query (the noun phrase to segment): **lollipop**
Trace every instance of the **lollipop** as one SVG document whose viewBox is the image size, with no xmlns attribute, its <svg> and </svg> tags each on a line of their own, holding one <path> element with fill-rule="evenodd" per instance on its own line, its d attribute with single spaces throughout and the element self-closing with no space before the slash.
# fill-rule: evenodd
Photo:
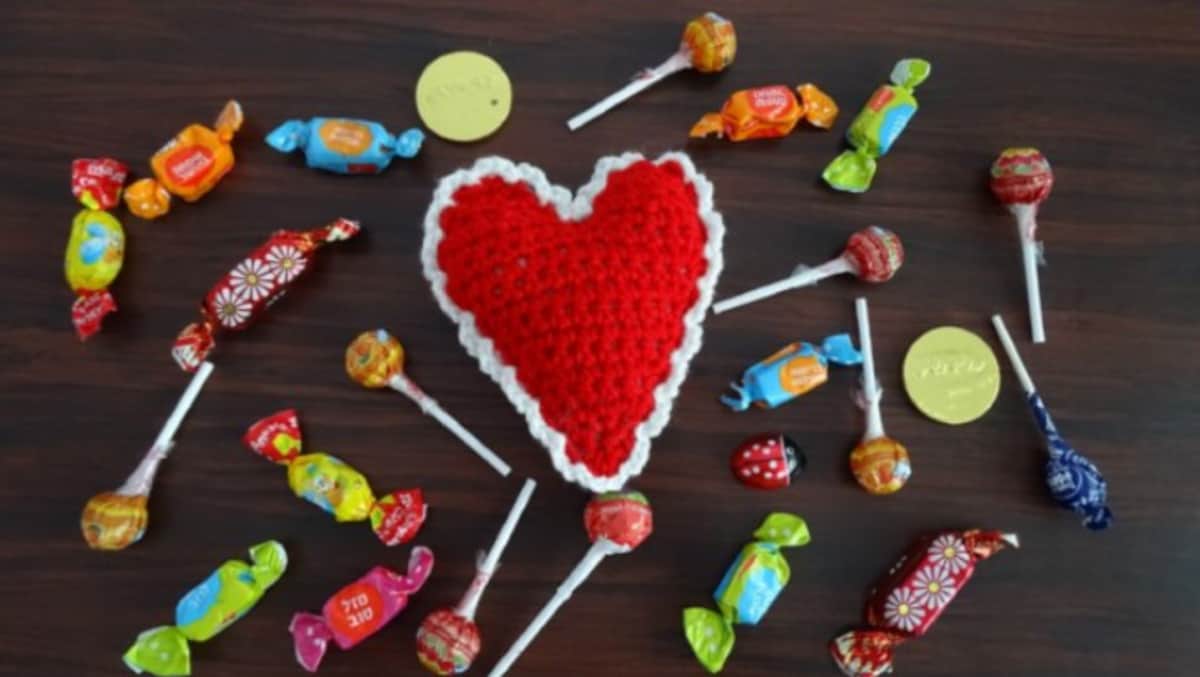
<svg viewBox="0 0 1200 677">
<path fill-rule="evenodd" d="M 733 23 L 713 12 L 707 12 L 686 24 L 678 51 L 667 60 L 655 68 L 643 70 L 627 85 L 569 120 L 567 126 L 571 131 L 575 131 L 640 92 L 671 74 L 692 68 L 704 73 L 711 73 L 721 71 L 733 62 L 737 47 L 737 40 Z"/>
<path fill-rule="evenodd" d="M 489 674 L 490 677 L 500 677 L 506 673 L 555 613 L 572 595 L 606 556 L 631 552 L 651 534 L 653 526 L 652 513 L 647 499 L 639 491 L 600 493 L 589 502 L 584 514 L 584 524 L 592 545 L 582 559 L 559 587 L 554 595 L 525 629 Z"/>
<path fill-rule="evenodd" d="M 1001 317 L 993 314 L 992 321 L 1025 394 L 1036 424 L 1043 437 L 1046 450 L 1049 456 L 1045 469 L 1045 480 L 1053 498 L 1062 506 L 1072 510 L 1083 517 L 1083 525 L 1092 530 L 1106 529 L 1113 520 L 1113 513 L 1107 506 L 1107 484 L 1099 470 L 1093 463 L 1070 446 L 1059 434 L 1040 395 L 1037 391 Z"/>
<path fill-rule="evenodd" d="M 365 387 L 374 389 L 389 387 L 409 397 L 427 414 L 433 417 L 463 442 L 502 476 L 507 476 L 511 470 L 508 464 L 451 416 L 403 372 L 404 350 L 400 342 L 386 331 L 381 329 L 362 333 L 347 347 L 344 367 L 351 378 Z"/>
<path fill-rule="evenodd" d="M 800 266 L 790 277 L 762 286 L 713 304 L 713 311 L 717 314 L 761 300 L 785 291 L 814 284 L 821 280 L 838 274 L 852 273 L 864 281 L 878 283 L 889 281 L 903 265 L 904 251 L 901 241 L 895 233 L 878 226 L 870 226 L 851 235 L 842 254 L 838 257 L 816 267 Z"/>
<path fill-rule="evenodd" d="M 424 619 L 416 635 L 418 659 L 425 667 L 437 675 L 459 674 L 467 671 L 478 654 L 481 644 L 480 633 L 474 621 L 474 615 L 482 595 L 499 564 L 500 557 L 525 509 L 536 486 L 535 480 L 527 479 L 491 547 L 480 559 L 474 580 L 456 607 L 436 610 Z"/>
<path fill-rule="evenodd" d="M 991 167 L 989 185 L 994 195 L 1016 218 L 1022 253 L 1033 343 L 1044 343 L 1046 339 L 1043 319 L 1037 267 L 1041 259 L 1042 250 L 1041 243 L 1036 241 L 1036 216 L 1039 205 L 1050 195 L 1054 180 L 1049 161 L 1036 148 L 1009 148 L 1002 151 Z"/>
<path fill-rule="evenodd" d="M 94 550 L 120 550 L 140 540 L 148 524 L 147 502 L 158 466 L 173 447 L 175 434 L 213 369 L 212 363 L 203 361 L 149 450 L 123 485 L 114 492 L 105 492 L 92 497 L 84 508 L 81 519 L 81 529 L 85 540 Z"/>
<path fill-rule="evenodd" d="M 862 440 L 851 453 L 849 461 L 852 472 L 859 484 L 871 494 L 881 495 L 893 493 L 902 488 L 911 475 L 911 467 L 908 452 L 902 444 L 886 435 L 883 427 L 880 408 L 882 389 L 878 384 L 874 367 L 872 343 L 867 303 L 865 298 L 859 297 L 855 305 L 859 329 L 860 349 L 863 359 L 863 396 L 866 412 L 866 428 Z"/>
</svg>

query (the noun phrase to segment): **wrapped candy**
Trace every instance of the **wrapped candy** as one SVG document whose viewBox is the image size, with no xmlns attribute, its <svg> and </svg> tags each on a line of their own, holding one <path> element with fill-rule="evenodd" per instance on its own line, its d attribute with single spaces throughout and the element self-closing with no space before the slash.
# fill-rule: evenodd
<svg viewBox="0 0 1200 677">
<path fill-rule="evenodd" d="M 729 97 L 719 112 L 705 114 L 692 128 L 688 136 L 697 138 L 715 135 L 735 142 L 753 139 L 783 137 L 790 133 L 801 119 L 820 129 L 829 129 L 837 117 L 838 109 L 834 100 L 815 85 L 806 83 L 796 87 L 795 92 L 783 85 L 767 86 L 737 91 Z"/>
<path fill-rule="evenodd" d="M 909 58 L 898 61 L 892 70 L 890 78 L 892 84 L 879 86 L 847 130 L 846 140 L 854 149 L 843 152 L 825 168 L 822 177 L 833 189 L 861 194 L 869 189 L 876 170 L 876 158 L 886 155 L 919 107 L 912 91 L 927 79 L 931 72 L 931 63 L 922 59 Z"/>
<path fill-rule="evenodd" d="M 821 280 L 838 274 L 851 273 L 861 280 L 872 283 L 888 282 L 898 271 L 904 262 L 904 249 L 899 237 L 892 231 L 874 225 L 852 234 L 840 256 L 816 267 L 799 266 L 791 276 L 737 295 L 713 304 L 713 312 L 717 314 L 758 301 L 791 289 L 812 285 Z"/>
<path fill-rule="evenodd" d="M 324 226 L 307 231 L 278 230 L 214 285 L 201 304 L 201 321 L 187 325 L 176 339 L 171 353 L 182 370 L 191 371 L 210 353 L 214 345 L 214 335 L 218 330 L 235 331 L 244 330 L 271 305 L 282 296 L 309 266 L 316 251 L 326 244 L 350 239 L 362 230 L 357 222 L 340 218 Z"/>
<path fill-rule="evenodd" d="M 826 338 L 819 347 L 807 342 L 796 342 L 786 346 L 767 358 L 749 367 L 743 374 L 741 383 L 734 382 L 729 385 L 733 395 L 721 395 L 720 401 L 735 411 L 744 411 L 753 405 L 763 408 L 774 408 L 814 389 L 827 381 L 829 362 L 846 367 L 862 363 L 862 355 L 856 350 L 848 334 L 838 334 Z"/>
<path fill-rule="evenodd" d="M 849 462 L 852 473 L 860 485 L 871 494 L 880 495 L 893 493 L 902 488 L 911 475 L 911 465 L 908 452 L 900 442 L 886 435 L 882 421 L 880 406 L 882 388 L 878 385 L 874 366 L 873 349 L 867 303 L 865 298 L 859 297 L 855 303 L 859 333 L 859 339 L 863 362 L 862 398 L 866 414 L 865 432 L 861 441 L 851 452 Z"/>
<path fill-rule="evenodd" d="M 777 432 L 771 432 L 750 437 L 735 448 L 730 459 L 731 469 L 736 479 L 748 486 L 759 489 L 776 489 L 788 486 L 794 477 L 806 467 L 806 458 L 802 450 L 789 437 Z"/>
<path fill-rule="evenodd" d="M 280 542 L 272 540 L 250 547 L 250 564 L 237 560 L 226 561 L 207 578 L 183 597 L 176 607 L 174 626 L 161 626 L 142 632 L 123 657 L 127 666 L 136 673 L 148 672 L 159 677 L 174 677 L 190 675 L 191 666 L 189 642 L 204 642 L 223 631 L 251 610 L 271 586 L 275 584 L 285 571 L 288 563 L 287 551 Z"/>
<path fill-rule="evenodd" d="M 606 556 L 629 553 L 649 537 L 653 529 L 653 519 L 650 506 L 644 495 L 635 491 L 599 493 L 588 504 L 584 513 L 584 525 L 592 545 L 581 560 L 559 587 L 553 596 L 539 612 L 490 672 L 488 677 L 502 677 L 511 667 L 556 612 L 573 594 Z"/>
<path fill-rule="evenodd" d="M 155 179 L 145 178 L 131 184 L 125 195 L 126 205 L 133 214 L 146 219 L 154 219 L 169 212 L 172 194 L 188 202 L 194 202 L 210 191 L 234 167 L 234 156 L 231 145 L 232 138 L 242 125 L 244 118 L 240 103 L 231 99 L 225 105 L 214 122 L 213 129 L 194 123 L 186 127 L 157 151 L 151 158 L 150 163 Z"/>
<path fill-rule="evenodd" d="M 64 266 L 67 282 L 77 297 L 72 306 L 72 322 L 81 341 L 85 340 L 98 331 L 104 317 L 118 308 L 108 289 L 120 271 L 123 263 L 125 236 L 121 223 L 108 211 L 118 204 L 128 170 L 124 164 L 112 158 L 76 159 L 72 165 L 71 189 L 73 194 L 85 207 L 74 216 L 64 259 Z"/>
<path fill-rule="evenodd" d="M 392 135 L 381 123 L 357 119 L 314 117 L 307 121 L 289 119 L 266 136 L 266 143 L 277 151 L 290 153 L 298 149 L 304 149 L 306 162 L 309 167 L 344 174 L 377 174 L 387 168 L 394 157 L 413 158 L 418 154 L 425 137 L 419 128 L 411 128 L 397 136 Z"/>
<path fill-rule="evenodd" d="M 489 550 L 480 554 L 476 574 L 470 586 L 456 607 L 436 610 L 425 618 L 416 635 L 417 656 L 421 663 L 434 674 L 441 675 L 459 674 L 468 670 L 481 650 L 481 637 L 474 616 L 483 593 L 499 565 L 500 558 L 536 487 L 535 480 L 526 479 L 521 491 L 511 507 L 507 517 Z"/>
<path fill-rule="evenodd" d="M 790 513 L 772 513 L 754 533 L 755 541 L 747 544 L 730 565 L 713 594 L 718 611 L 702 607 L 691 607 L 684 610 L 682 619 L 685 635 L 698 661 L 712 674 L 721 671 L 734 646 L 734 624 L 757 625 L 790 580 L 790 568 L 780 548 L 803 546 L 811 542 L 810 534 L 804 519 Z"/>
<path fill-rule="evenodd" d="M 92 497 L 84 507 L 80 522 L 82 534 L 89 547 L 99 550 L 120 550 L 140 540 L 148 525 L 148 499 L 158 467 L 173 447 L 175 435 L 213 369 L 212 363 L 204 362 L 196 371 L 192 379 L 150 448 L 132 474 L 115 492 L 105 492 Z"/>
<path fill-rule="evenodd" d="M 243 439 L 251 450 L 269 460 L 287 467 L 289 485 L 295 494 L 333 515 L 338 522 L 357 522 L 369 519 L 373 531 L 385 545 L 392 546 L 409 542 L 423 526 L 427 509 L 420 489 L 394 491 L 377 500 L 364 475 L 335 457 L 324 453 L 303 454 L 301 433 L 296 411 L 288 409 L 261 419 L 249 428 Z"/>
<path fill-rule="evenodd" d="M 1021 245 L 1032 339 L 1034 343 L 1044 343 L 1046 339 L 1044 326 L 1037 265 L 1042 262 L 1042 248 L 1036 237 L 1037 226 L 1036 217 L 1039 206 L 1049 195 L 1053 186 L 1054 178 L 1049 161 L 1035 148 L 1007 148 L 1000 154 L 991 167 L 989 186 L 994 195 L 1015 216 Z"/>
<path fill-rule="evenodd" d="M 383 329 L 361 333 L 348 347 L 345 356 L 345 368 L 350 378 L 367 388 L 375 389 L 389 387 L 407 396 L 421 408 L 422 412 L 431 416 L 457 437 L 500 474 L 506 477 L 511 471 L 509 465 L 448 413 L 404 373 L 404 349 L 398 340 Z"/>
<path fill-rule="evenodd" d="M 376 566 L 356 581 L 342 588 L 327 600 L 320 615 L 301 612 L 294 614 L 288 629 L 293 636 L 296 659 L 305 670 L 316 673 L 331 639 L 343 650 L 349 650 L 381 629 L 395 618 L 407 605 L 409 597 L 419 591 L 430 575 L 435 560 L 431 550 L 422 546 L 415 546 L 410 556 L 407 574 L 403 575 L 382 566 Z"/>
<path fill-rule="evenodd" d="M 973 575 L 976 564 L 1007 546 L 1018 547 L 1019 541 L 1015 534 L 976 530 L 946 531 L 917 541 L 870 593 L 865 612 L 867 628 L 844 633 L 830 642 L 830 652 L 837 665 L 847 677 L 878 677 L 893 670 L 893 653 L 896 646 L 912 638 L 924 635 Z"/>
<path fill-rule="evenodd" d="M 733 63 L 737 48 L 737 40 L 733 23 L 714 12 L 708 12 L 691 20 L 686 26 L 677 52 L 657 67 L 642 71 L 627 85 L 569 120 L 567 124 L 569 130 L 575 131 L 633 96 L 672 74 L 691 68 L 703 73 L 719 72 Z"/>
<path fill-rule="evenodd" d="M 1052 496 L 1062 507 L 1072 510 L 1083 518 L 1082 525 L 1093 530 L 1105 530 L 1113 521 L 1113 513 L 1107 505 L 1107 483 L 1100 471 L 1091 461 L 1071 447 L 1059 433 L 1019 354 L 1000 315 L 993 315 L 992 322 L 1021 385 L 1049 457 L 1045 467 L 1045 480 Z"/>
</svg>

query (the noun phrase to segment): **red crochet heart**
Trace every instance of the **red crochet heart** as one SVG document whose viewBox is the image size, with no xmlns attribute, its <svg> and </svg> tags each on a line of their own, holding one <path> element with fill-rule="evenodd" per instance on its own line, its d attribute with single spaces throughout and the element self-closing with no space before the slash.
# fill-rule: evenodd
<svg viewBox="0 0 1200 677">
<path fill-rule="evenodd" d="M 460 341 L 526 417 L 532 434 L 548 448 L 556 468 L 567 478 L 595 491 L 618 489 L 647 463 L 650 439 L 662 431 L 690 360 L 700 347 L 701 327 L 721 265 L 722 221 L 712 207 L 712 187 L 683 154 L 670 153 L 651 163 L 635 153 L 601 160 L 592 179 L 574 199 L 565 188 L 551 186 L 540 169 L 489 157 L 442 180 L 426 218 L 423 259 L 426 275 L 443 310 L 460 326 Z"/>
</svg>

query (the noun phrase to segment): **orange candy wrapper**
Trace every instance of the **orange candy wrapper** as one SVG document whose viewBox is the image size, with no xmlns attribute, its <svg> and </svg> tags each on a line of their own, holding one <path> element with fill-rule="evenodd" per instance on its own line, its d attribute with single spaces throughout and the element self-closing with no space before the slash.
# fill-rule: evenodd
<svg viewBox="0 0 1200 677">
<path fill-rule="evenodd" d="M 796 87 L 794 91 L 783 85 L 773 85 L 737 91 L 728 98 L 719 112 L 705 114 L 692 128 L 688 136 L 695 138 L 714 136 L 737 142 L 754 139 L 783 137 L 792 132 L 800 120 L 805 120 L 813 126 L 822 129 L 830 129 L 839 113 L 835 101 L 815 85 L 807 83 Z"/>
<path fill-rule="evenodd" d="M 193 122 L 160 148 L 151 158 L 150 162 L 155 178 L 147 178 L 134 182 L 125 192 L 125 202 L 131 213 L 146 219 L 153 219 L 168 213 L 172 194 L 188 202 L 194 202 L 211 190 L 234 167 L 234 156 L 231 145 L 232 138 L 242 125 L 244 118 L 240 103 L 231 99 L 224 107 L 213 124 L 214 130 Z"/>
</svg>

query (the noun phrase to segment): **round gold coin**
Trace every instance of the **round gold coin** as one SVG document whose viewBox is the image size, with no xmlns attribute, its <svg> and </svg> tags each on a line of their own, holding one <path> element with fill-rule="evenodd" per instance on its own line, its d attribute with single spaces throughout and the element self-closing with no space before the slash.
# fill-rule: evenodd
<svg viewBox="0 0 1200 677">
<path fill-rule="evenodd" d="M 484 54 L 468 51 L 459 51 L 442 55 L 428 64 L 418 80 L 415 96 L 418 113 L 425 126 L 438 136 L 451 141 L 466 142 L 479 140 L 493 133 L 505 122 L 511 110 L 512 98 L 512 86 L 507 74 L 497 62 Z"/>
<path fill-rule="evenodd" d="M 1000 372 L 996 356 L 988 344 L 976 334 L 958 327 L 945 326 L 931 329 L 918 338 L 910 347 L 903 362 L 903 378 L 905 389 L 916 408 L 935 421 L 951 425 L 963 424 L 980 418 L 992 407 L 998 394 L 1000 385 Z"/>
</svg>

